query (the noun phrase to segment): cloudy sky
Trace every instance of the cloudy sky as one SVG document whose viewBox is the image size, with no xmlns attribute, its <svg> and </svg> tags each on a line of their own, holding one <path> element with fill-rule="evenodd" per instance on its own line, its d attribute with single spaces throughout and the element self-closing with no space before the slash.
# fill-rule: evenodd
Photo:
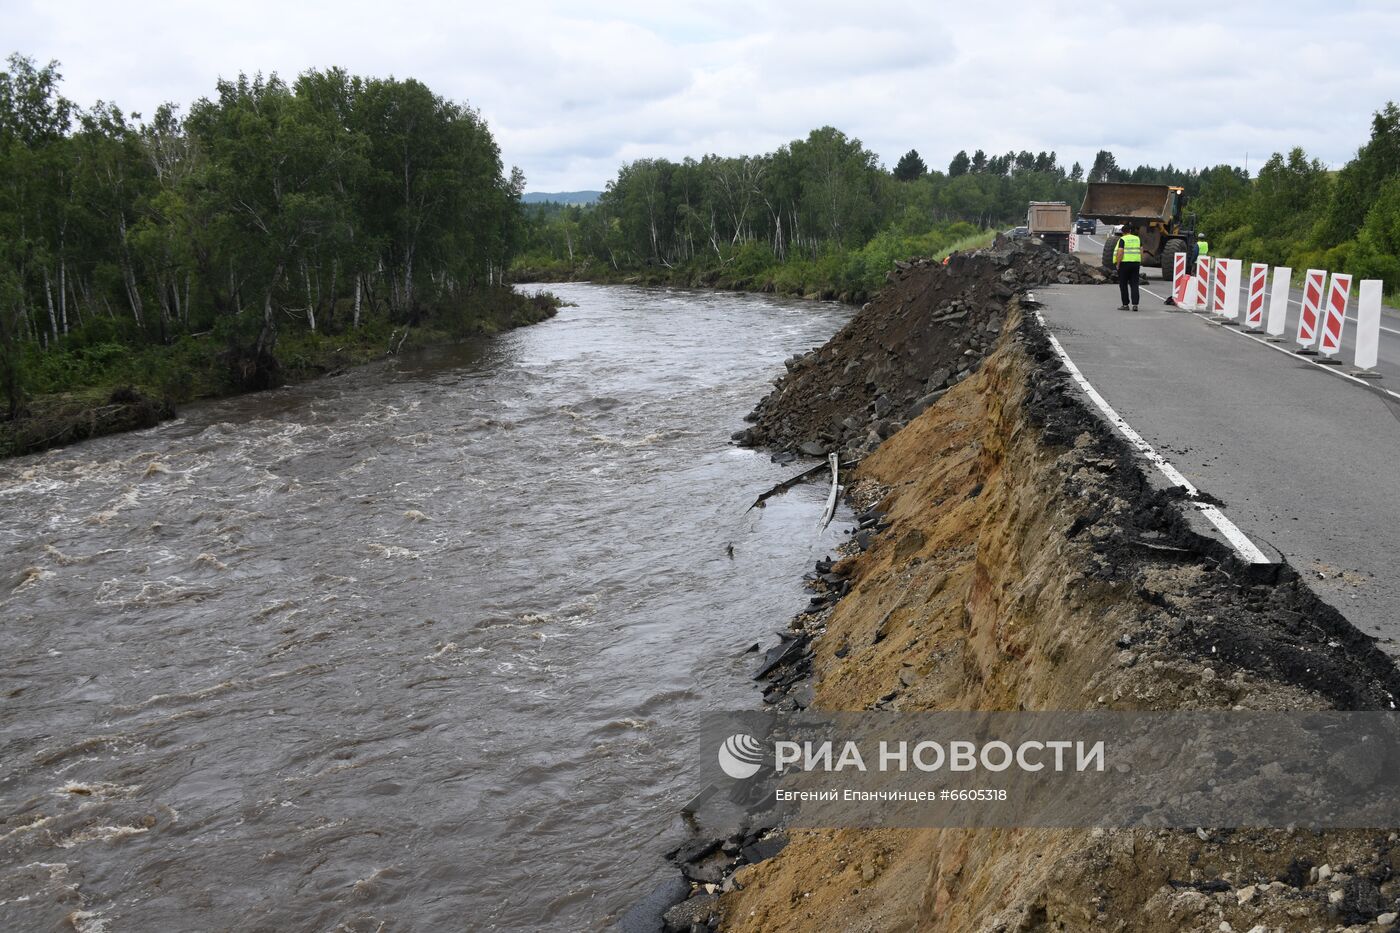
<svg viewBox="0 0 1400 933">
<path fill-rule="evenodd" d="M 601 188 L 622 162 L 639 157 L 761 153 L 828 123 L 858 137 L 890 166 L 911 147 L 941 169 L 958 149 L 1056 151 L 1065 165 L 1107 147 L 1122 164 L 1258 164 L 1271 152 L 1298 145 L 1333 166 L 1346 161 L 1367 137 L 1371 113 L 1400 92 L 1400 2 L 1138 4 L 1008 0 L 912 3 L 735 0 L 618 2 L 348 0 L 332 3 L 256 0 L 223 3 L 0 0 L 5 50 L 62 62 L 65 94 L 85 105 L 102 98 L 147 115 L 165 99 L 183 103 L 210 93 L 217 78 L 260 71 L 292 76 L 305 69 L 340 65 L 355 73 L 419 78 L 444 96 L 470 103 L 487 117 L 508 163 L 521 166 L 535 192 Z M 1106 11 L 1137 8 L 1143 15 L 1112 17 Z M 1170 7 L 1193 12 L 1177 19 L 1159 14 Z"/>
</svg>

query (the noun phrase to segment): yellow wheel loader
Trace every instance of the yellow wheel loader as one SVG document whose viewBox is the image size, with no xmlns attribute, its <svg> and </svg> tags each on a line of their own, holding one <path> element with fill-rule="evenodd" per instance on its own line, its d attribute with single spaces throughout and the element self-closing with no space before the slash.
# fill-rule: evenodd
<svg viewBox="0 0 1400 933">
<path fill-rule="evenodd" d="M 1132 222 L 1142 242 L 1142 265 L 1160 267 L 1162 280 L 1171 281 L 1175 253 L 1186 253 L 1195 231 L 1183 227 L 1182 212 L 1187 199 L 1179 186 L 1106 182 L 1089 184 L 1078 216 L 1096 220 L 1116 226 Z M 1102 261 L 1105 268 L 1113 269 L 1113 257 L 1119 238 L 1119 233 L 1112 233 L 1105 238 Z"/>
</svg>

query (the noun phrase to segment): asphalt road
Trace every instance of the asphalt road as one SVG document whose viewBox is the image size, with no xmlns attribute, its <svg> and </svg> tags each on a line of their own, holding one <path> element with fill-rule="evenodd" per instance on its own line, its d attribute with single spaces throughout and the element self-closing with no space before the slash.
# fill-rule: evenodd
<svg viewBox="0 0 1400 933">
<path fill-rule="evenodd" d="M 1375 369 L 1383 375 L 1381 383 L 1400 393 L 1400 311 L 1383 306 L 1379 347 L 1379 363 Z M 1353 282 L 1346 322 L 1343 330 L 1342 347 L 1337 356 L 1347 370 L 1351 369 L 1355 354 L 1356 316 L 1358 285 Z M 1283 338 L 1285 342 L 1279 345 L 1289 349 L 1296 349 L 1295 336 L 1302 295 L 1300 288 L 1292 288 Z M 1169 284 L 1160 280 L 1160 269 L 1145 267 L 1143 285 L 1160 304 L 1170 293 Z M 1081 249 L 1078 255 L 1086 261 L 1097 263 L 1101 261 L 1103 236 L 1081 236 L 1082 241 L 1092 244 L 1092 250 Z M 1249 268 L 1246 264 L 1242 273 L 1240 312 L 1242 318 L 1247 302 Z M 1291 283 L 1301 285 L 1307 271 L 1294 269 Z M 1149 298 L 1144 294 L 1143 305 L 1149 304 Z"/>
<path fill-rule="evenodd" d="M 1268 345 L 1194 315 L 1144 299 L 1140 313 L 1117 312 L 1116 288 L 1101 286 L 1054 286 L 1035 290 L 1048 326 L 1089 382 L 1126 421 L 1202 491 L 1225 502 L 1223 512 L 1256 543 L 1285 555 L 1321 596 L 1394 655 L 1400 651 L 1400 400 Z M 1389 367 L 1385 381 L 1400 389 L 1397 343 L 1382 343 L 1381 352 Z"/>
</svg>

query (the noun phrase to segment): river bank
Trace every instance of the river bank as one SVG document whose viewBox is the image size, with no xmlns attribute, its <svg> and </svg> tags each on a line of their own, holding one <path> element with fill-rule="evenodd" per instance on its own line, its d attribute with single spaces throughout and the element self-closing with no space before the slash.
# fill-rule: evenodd
<svg viewBox="0 0 1400 933">
<path fill-rule="evenodd" d="M 591 260 L 576 262 L 527 257 L 511 272 L 514 282 L 561 282 L 580 281 L 658 287 L 702 288 L 766 294 L 860 305 L 867 301 L 919 256 L 938 261 L 954 253 L 986 247 L 996 235 L 991 231 L 976 232 L 976 228 L 964 224 L 947 231 L 936 231 L 923 236 L 903 237 L 883 233 L 859 249 L 833 250 L 811 259 L 794 258 L 780 263 L 765 249 L 741 250 L 724 262 L 696 261 L 676 266 L 655 265 L 642 268 L 619 268 Z"/>
<path fill-rule="evenodd" d="M 811 444 L 861 457 L 849 491 L 860 523 L 841 560 L 817 567 L 813 607 L 798 616 L 763 679 L 765 700 L 778 707 L 826 710 L 1393 710 L 1400 683 L 1394 664 L 1285 565 L 1263 578 L 1236 564 L 1230 551 L 1191 530 L 1171 496 L 1151 486 L 1131 451 L 1081 402 L 1023 301 L 1033 279 L 1013 253 L 956 259 L 951 269 L 915 268 L 820 350 L 797 359 L 755 413 L 744 441 L 785 449 Z M 1387 929 L 1400 909 L 1400 846 L 1393 831 L 893 830 L 826 829 L 778 832 L 784 842 L 759 858 L 731 857 L 710 888 L 695 880 L 699 845 L 677 854 L 693 895 L 669 914 L 667 930 L 695 921 L 736 931 L 838 929 L 1247 931 Z M 922 381 L 958 356 L 968 361 L 943 386 L 919 397 Z"/>
<path fill-rule="evenodd" d="M 294 330 L 284 335 L 275 348 L 267 376 L 252 386 L 243 383 L 234 371 L 238 364 L 225 345 L 212 335 L 179 338 L 170 346 L 126 347 L 110 342 L 36 352 L 30 367 L 45 369 L 36 377 L 46 389 L 28 397 L 20 418 L 0 422 L 0 458 L 38 452 L 96 437 L 151 427 L 177 415 L 177 406 L 192 401 L 225 398 L 273 387 L 297 384 L 402 352 L 448 345 L 544 321 L 558 312 L 559 301 L 547 293 L 520 294 L 513 291 L 476 304 L 471 314 L 455 324 L 432 321 L 416 327 L 393 326 L 379 319 L 367 319 L 361 327 L 334 333 Z"/>
<path fill-rule="evenodd" d="M 859 304 L 869 299 L 869 293 L 863 289 L 842 289 L 835 283 L 802 278 L 780 281 L 769 273 L 737 274 L 717 269 L 694 270 L 682 268 L 617 269 L 595 263 L 576 267 L 559 266 L 525 266 L 513 271 L 517 281 L 546 283 L 587 282 L 597 284 L 618 284 L 644 287 L 705 288 L 727 291 L 778 295 L 816 301 L 838 301 L 848 304 Z"/>
</svg>

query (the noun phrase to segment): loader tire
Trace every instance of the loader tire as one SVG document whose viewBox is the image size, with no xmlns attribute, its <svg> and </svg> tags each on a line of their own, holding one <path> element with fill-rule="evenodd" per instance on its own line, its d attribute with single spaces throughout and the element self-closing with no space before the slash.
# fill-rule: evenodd
<svg viewBox="0 0 1400 933">
<path fill-rule="evenodd" d="M 1178 253 L 1187 253 L 1187 248 L 1185 242 L 1179 239 L 1171 239 L 1165 244 L 1160 254 L 1161 264 L 1161 275 L 1162 281 L 1170 283 L 1173 279 L 1174 256 Z"/>
<path fill-rule="evenodd" d="M 1112 270 L 1115 268 L 1113 260 L 1114 256 L 1120 236 L 1119 234 L 1108 234 L 1105 238 L 1102 256 L 1102 265 L 1105 270 Z"/>
</svg>

